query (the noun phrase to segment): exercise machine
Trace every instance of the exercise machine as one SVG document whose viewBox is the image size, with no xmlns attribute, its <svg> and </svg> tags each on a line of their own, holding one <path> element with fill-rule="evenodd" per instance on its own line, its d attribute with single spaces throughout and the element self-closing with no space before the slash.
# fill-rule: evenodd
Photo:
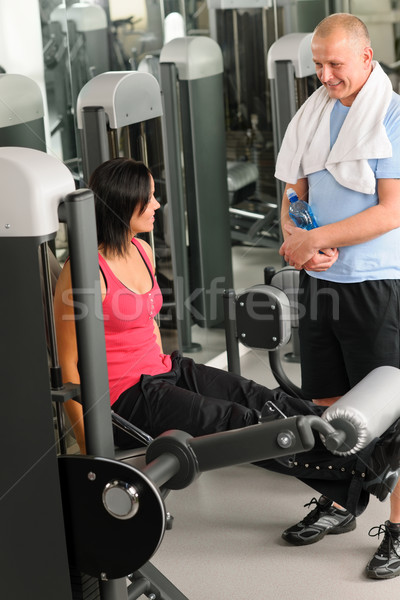
<svg viewBox="0 0 400 600">
<path fill-rule="evenodd" d="M 190 270 L 190 301 L 193 318 L 200 326 L 209 327 L 221 325 L 223 321 L 222 291 L 233 282 L 227 180 L 224 106 L 223 101 L 223 71 L 222 54 L 218 44 L 209 38 L 198 36 L 173 39 L 162 48 L 160 56 L 160 83 L 163 96 L 164 118 L 165 159 L 170 182 L 169 197 L 172 218 L 171 227 L 172 236 L 184 245 L 187 230 Z M 184 274 L 177 272 L 178 278 Z"/>
<path fill-rule="evenodd" d="M 70 48 L 70 59 L 73 66 L 71 73 L 73 80 L 73 85 L 76 94 L 86 82 L 94 76 L 109 70 L 109 56 L 107 16 L 105 11 L 100 5 L 87 2 L 76 2 L 66 7 L 62 5 L 56 7 L 50 16 L 50 22 L 59 23 L 65 36 L 73 38 L 68 40 Z"/>
<path fill-rule="evenodd" d="M 79 142 L 75 135 L 75 111 L 76 99 L 80 90 L 86 82 L 96 75 L 109 70 L 109 45 L 106 13 L 100 5 L 86 2 L 70 3 L 67 9 L 64 2 L 51 11 L 47 22 L 42 24 L 42 31 L 44 43 L 43 55 L 44 59 L 47 94 L 52 119 L 51 134 L 55 139 L 59 134 L 63 160 L 78 173 Z"/>
<path fill-rule="evenodd" d="M 275 181 L 273 176 L 274 156 L 273 148 L 269 84 L 267 68 L 267 53 L 272 41 L 276 40 L 281 33 L 282 25 L 282 3 L 270 0 L 208 0 L 210 31 L 211 37 L 217 41 L 223 50 L 224 66 L 224 87 L 228 159 L 232 166 L 230 189 L 232 200 L 229 206 L 232 241 L 263 247 L 276 248 L 280 246 L 279 219 L 275 194 Z M 239 192 L 240 181 L 247 183 Z"/>
<path fill-rule="evenodd" d="M 94 169 L 108 159 L 120 156 L 130 157 L 144 162 L 152 172 L 163 212 L 166 211 L 167 196 L 170 185 L 170 171 L 164 167 L 164 157 L 161 118 L 163 113 L 160 88 L 155 76 L 145 72 L 125 72 L 121 71 L 104 73 L 94 78 L 83 87 L 78 97 L 77 106 L 77 122 L 81 137 L 83 176 L 83 180 L 87 184 Z M 179 348 L 189 351 L 193 346 L 191 339 L 191 315 L 187 300 L 189 296 L 189 272 L 185 233 L 183 227 L 183 213 L 174 211 L 174 235 L 169 236 L 174 280 L 173 295 Z M 157 253 L 153 232 L 148 239 L 158 266 Z M 161 281 L 159 281 L 161 288 L 170 308 L 172 302 Z M 169 284 L 167 292 L 171 290 L 173 284 Z"/>
<path fill-rule="evenodd" d="M 32 148 L 0 147 L 0 174 L 3 190 L 0 206 L 0 249 L 7 260 L 0 261 L 0 274 L 4 292 L 0 297 L 2 359 L 0 365 L 3 396 L 0 411 L 4 429 L 0 444 L 1 483 L 0 488 L 0 511 L 2 571 L 2 590 L 7 600 L 21 600 L 27 597 L 68 600 L 135 600 L 143 594 L 162 600 L 187 600 L 181 592 L 148 562 L 162 541 L 167 524 L 162 489 L 183 489 L 198 477 L 201 472 L 226 466 L 303 452 L 314 446 L 314 429 L 323 435 L 324 443 L 334 452 L 353 452 L 384 431 L 399 415 L 400 371 L 392 367 L 382 367 L 368 376 L 359 389 L 354 388 L 350 401 L 343 398 L 332 419 L 296 417 L 262 423 L 239 430 L 193 438 L 182 432 L 168 432 L 151 442 L 146 451 L 146 466 L 141 470 L 115 459 L 108 388 L 93 196 L 90 190 L 75 190 L 74 180 L 68 168 L 53 157 Z M 49 374 L 47 332 L 52 309 L 44 311 L 40 281 L 40 254 L 47 279 L 47 243 L 57 232 L 60 222 L 67 222 L 81 380 L 80 386 L 88 455 L 56 456 L 51 401 L 63 402 L 76 392 L 63 385 L 59 366 L 55 363 Z M 384 384 L 386 401 L 377 419 L 374 401 Z M 351 412 L 354 416 L 351 428 L 346 428 Z"/>
<path fill-rule="evenodd" d="M 300 106 L 317 87 L 317 80 L 311 50 L 312 33 L 292 33 L 279 38 L 270 48 L 267 56 L 268 74 L 270 80 L 272 119 L 275 160 L 278 153 L 288 124 Z M 284 188 L 284 183 L 276 180 L 276 189 L 278 205 L 278 213 L 280 216 L 281 204 Z"/>
<path fill-rule="evenodd" d="M 221 325 L 223 321 L 222 290 L 232 285 L 232 262 L 230 248 L 229 222 L 222 84 L 222 60 L 219 45 L 207 38 L 181 38 L 173 40 L 164 46 L 160 58 L 160 76 L 162 95 L 156 79 L 144 71 L 105 73 L 88 82 L 79 94 L 77 108 L 78 127 L 81 131 L 84 181 L 88 181 L 90 174 L 97 165 L 111 157 L 121 155 L 143 160 L 150 167 L 158 186 L 163 180 L 168 201 L 168 228 L 172 262 L 174 298 L 179 349 L 194 352 L 200 346 L 192 341 L 191 328 L 193 323 L 208 327 Z"/>
<path fill-rule="evenodd" d="M 24 146 L 44 151 L 46 150 L 43 98 L 39 87 L 36 82 L 23 75 L 0 73 L 0 146 Z"/>
</svg>

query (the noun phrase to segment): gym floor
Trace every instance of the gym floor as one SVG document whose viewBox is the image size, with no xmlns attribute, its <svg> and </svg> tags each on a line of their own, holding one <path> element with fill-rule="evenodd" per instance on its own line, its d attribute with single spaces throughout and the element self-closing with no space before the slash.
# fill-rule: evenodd
<svg viewBox="0 0 400 600">
<path fill-rule="evenodd" d="M 271 598 L 278 600 L 338 600 L 374 600 L 382 596 L 395 597 L 400 585 L 400 580 L 375 581 L 365 578 L 364 568 L 382 539 L 368 537 L 369 529 L 382 523 L 388 518 L 389 501 L 381 503 L 373 497 L 364 514 L 359 517 L 356 530 L 346 534 L 328 536 L 316 544 L 303 547 L 292 547 L 281 539 L 281 532 L 287 527 L 302 519 L 310 509 L 303 506 L 317 495 L 311 488 L 293 478 L 265 471 L 252 465 L 241 465 L 202 474 L 196 482 L 184 490 L 171 492 L 166 499 L 166 508 L 174 517 L 173 529 L 166 532 L 161 546 L 151 561 L 189 600 L 267 600 Z M 275 250 L 234 246 L 233 250 L 234 284 L 237 290 L 263 281 L 263 267 L 269 265 L 280 266 L 280 259 Z M 205 350 L 192 356 L 197 362 L 208 362 L 223 367 L 224 333 L 220 330 L 203 330 L 194 328 L 193 341 L 200 342 Z M 265 353 L 251 350 L 241 358 L 242 374 L 270 387 L 277 385 L 270 371 Z M 299 369 L 297 364 L 285 363 L 285 369 L 292 380 L 299 384 Z"/>
</svg>

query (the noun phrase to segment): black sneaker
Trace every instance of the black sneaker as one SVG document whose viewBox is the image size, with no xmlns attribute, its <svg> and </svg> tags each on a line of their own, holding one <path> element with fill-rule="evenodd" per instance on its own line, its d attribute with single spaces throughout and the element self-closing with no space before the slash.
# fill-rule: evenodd
<svg viewBox="0 0 400 600">
<path fill-rule="evenodd" d="M 384 438 L 376 444 L 367 468 L 367 473 L 363 487 L 368 492 L 374 495 L 381 501 L 385 500 L 388 495 L 393 491 L 399 479 L 400 473 L 400 433 L 396 432 L 392 435 Z"/>
<path fill-rule="evenodd" d="M 400 526 L 394 526 L 387 520 L 385 523 L 370 529 L 369 534 L 371 537 L 380 536 L 381 533 L 384 533 L 384 538 L 373 557 L 366 567 L 367 576 L 376 579 L 387 579 L 396 577 L 400 575 Z M 375 533 L 371 532 L 377 530 Z"/>
<path fill-rule="evenodd" d="M 356 528 L 356 519 L 352 514 L 345 510 L 338 509 L 333 506 L 333 502 L 323 496 L 317 501 L 314 497 L 309 503 L 303 506 L 308 507 L 315 503 L 316 506 L 304 519 L 295 525 L 285 530 L 282 534 L 282 538 L 293 545 L 306 545 L 314 543 L 320 540 L 327 534 L 339 534 L 351 531 Z"/>
</svg>

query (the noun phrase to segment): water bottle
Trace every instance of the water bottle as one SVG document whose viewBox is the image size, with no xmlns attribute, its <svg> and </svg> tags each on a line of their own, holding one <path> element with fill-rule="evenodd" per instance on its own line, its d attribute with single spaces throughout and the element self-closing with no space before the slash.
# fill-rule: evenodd
<svg viewBox="0 0 400 600">
<path fill-rule="evenodd" d="M 296 193 L 292 188 L 287 188 L 287 195 L 290 202 L 289 207 L 289 215 L 292 220 L 297 227 L 308 230 L 318 227 L 315 217 L 309 204 L 304 201 L 299 199 Z"/>
</svg>

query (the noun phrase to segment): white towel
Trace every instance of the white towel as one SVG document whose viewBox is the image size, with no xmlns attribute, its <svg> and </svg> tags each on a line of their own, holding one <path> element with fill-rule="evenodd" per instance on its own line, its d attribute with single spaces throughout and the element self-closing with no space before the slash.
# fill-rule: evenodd
<svg viewBox="0 0 400 600">
<path fill-rule="evenodd" d="M 323 86 L 317 89 L 300 108 L 288 126 L 277 159 L 275 177 L 288 183 L 295 183 L 298 179 L 325 168 L 342 185 L 353 190 L 368 194 L 375 194 L 376 182 L 374 174 L 367 161 L 369 159 L 386 158 L 392 156 L 392 148 L 383 123 L 393 92 L 390 80 L 377 62 L 373 61 L 373 70 L 366 83 L 356 97 L 342 126 L 336 141 L 330 151 L 330 115 L 336 100 L 331 99 Z"/>
</svg>

